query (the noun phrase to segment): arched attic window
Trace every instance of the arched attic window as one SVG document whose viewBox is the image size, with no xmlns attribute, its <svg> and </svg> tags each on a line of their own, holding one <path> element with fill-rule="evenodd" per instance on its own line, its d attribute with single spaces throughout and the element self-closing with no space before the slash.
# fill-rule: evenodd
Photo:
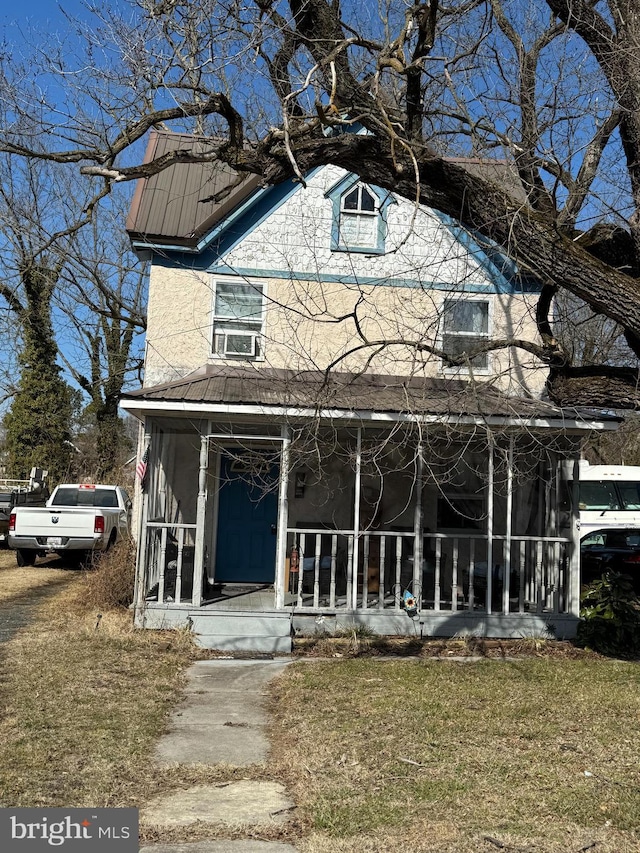
<svg viewBox="0 0 640 853">
<path fill-rule="evenodd" d="M 389 204 L 395 201 L 389 192 L 363 183 L 356 176 L 348 175 L 325 194 L 333 201 L 333 223 L 331 249 L 339 251 L 351 251 L 380 254 L 385 252 L 386 219 L 386 211 Z"/>
<path fill-rule="evenodd" d="M 357 248 L 375 247 L 377 243 L 379 208 L 376 198 L 367 186 L 359 183 L 354 188 L 343 194 L 340 207 L 340 231 L 341 241 L 345 246 Z"/>
</svg>

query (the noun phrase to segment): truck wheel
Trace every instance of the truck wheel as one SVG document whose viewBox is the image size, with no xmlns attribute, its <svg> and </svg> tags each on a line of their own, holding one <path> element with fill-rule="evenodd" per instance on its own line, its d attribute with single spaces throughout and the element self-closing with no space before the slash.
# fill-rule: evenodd
<svg viewBox="0 0 640 853">
<path fill-rule="evenodd" d="M 16 555 L 17 565 L 20 567 L 33 566 L 35 563 L 37 555 L 37 551 L 30 549 L 17 549 Z"/>
</svg>

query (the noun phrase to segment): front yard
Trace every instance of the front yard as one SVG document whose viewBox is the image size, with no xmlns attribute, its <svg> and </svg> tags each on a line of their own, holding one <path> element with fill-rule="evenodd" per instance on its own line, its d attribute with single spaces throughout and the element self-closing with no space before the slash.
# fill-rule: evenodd
<svg viewBox="0 0 640 853">
<path fill-rule="evenodd" d="M 0 556 L 0 619 L 5 607 L 21 601 L 30 586 L 48 586 L 50 594 L 38 603 L 38 618 L 0 647 L 0 739 L 0 806 L 140 805 L 159 791 L 211 781 L 270 778 L 286 783 L 299 807 L 288 830 L 277 833 L 303 853 L 477 853 L 502 849 L 507 853 L 633 853 L 640 849 L 640 675 L 638 665 L 584 655 L 557 657 L 534 656 L 517 660 L 349 659 L 345 657 L 297 662 L 273 685 L 270 765 L 239 770 L 228 766 L 155 769 L 149 760 L 153 746 L 180 694 L 182 673 L 197 654 L 184 633 L 133 632 L 128 611 L 97 612 L 79 607 L 84 576 L 51 567 L 17 570 L 11 554 Z M 185 831 L 183 841 L 226 835 L 223 827 L 203 827 Z M 460 641 L 443 646 L 443 651 L 459 651 Z M 275 834 L 253 832 L 251 837 L 274 838 Z"/>
<path fill-rule="evenodd" d="M 289 670 L 276 689 L 273 703 L 276 762 L 310 821 L 309 851 L 415 851 L 473 853 L 481 850 L 576 851 L 590 849 L 620 853 L 640 850 L 640 670 L 636 664 L 584 657 L 578 660 L 533 658 L 513 661 L 390 661 L 360 660 L 302 663 Z"/>
</svg>

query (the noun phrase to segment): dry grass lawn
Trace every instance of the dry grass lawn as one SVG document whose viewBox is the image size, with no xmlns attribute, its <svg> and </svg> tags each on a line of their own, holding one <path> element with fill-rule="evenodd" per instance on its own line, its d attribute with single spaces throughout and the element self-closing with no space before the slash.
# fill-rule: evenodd
<svg viewBox="0 0 640 853">
<path fill-rule="evenodd" d="M 168 709 L 179 699 L 183 672 L 194 656 L 190 639 L 179 633 L 134 632 L 127 611 L 107 613 L 80 612 L 77 603 L 78 592 L 84 587 L 81 572 L 31 568 L 31 581 L 54 583 L 64 575 L 64 585 L 39 605 L 37 618 L 0 649 L 0 742 L 0 806 L 95 806 L 138 805 L 148 793 L 164 785 L 163 774 L 153 773 L 147 761 L 159 734 L 164 730 Z M 27 570 L 0 569 L 0 579 L 8 577 L 17 600 L 28 588 Z"/>
<path fill-rule="evenodd" d="M 515 662 L 385 661 L 362 660 L 303 663 L 289 669 L 276 686 L 274 697 L 273 755 L 278 774 L 285 780 L 310 821 L 308 837 L 302 848 L 305 853 L 363 853 L 367 851 L 441 853 L 474 853 L 501 849 L 535 853 L 575 853 L 593 844 L 595 853 L 637 853 L 640 847 L 640 669 L 634 664 L 597 660 L 552 660 L 535 658 Z"/>
<path fill-rule="evenodd" d="M 41 588 L 66 582 L 69 573 L 55 567 L 55 561 L 52 566 L 50 561 L 36 567 L 19 568 L 16 563 L 15 552 L 10 550 L 0 550 L 0 602 L 14 598 L 18 598 L 36 587 Z"/>
</svg>

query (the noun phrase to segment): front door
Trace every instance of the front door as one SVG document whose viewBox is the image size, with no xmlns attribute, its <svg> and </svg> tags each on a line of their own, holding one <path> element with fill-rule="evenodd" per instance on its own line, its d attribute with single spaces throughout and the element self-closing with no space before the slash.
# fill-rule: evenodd
<svg viewBox="0 0 640 853">
<path fill-rule="evenodd" d="M 278 479 L 278 468 L 274 465 L 268 465 L 254 478 L 251 472 L 251 466 L 244 461 L 241 453 L 231 455 L 224 455 L 221 461 L 219 502 L 215 570 L 215 581 L 219 583 L 274 583 L 278 501 L 276 487 L 266 491 L 265 486 L 276 486 Z M 255 468 L 255 455 L 251 456 L 251 464 Z"/>
</svg>

